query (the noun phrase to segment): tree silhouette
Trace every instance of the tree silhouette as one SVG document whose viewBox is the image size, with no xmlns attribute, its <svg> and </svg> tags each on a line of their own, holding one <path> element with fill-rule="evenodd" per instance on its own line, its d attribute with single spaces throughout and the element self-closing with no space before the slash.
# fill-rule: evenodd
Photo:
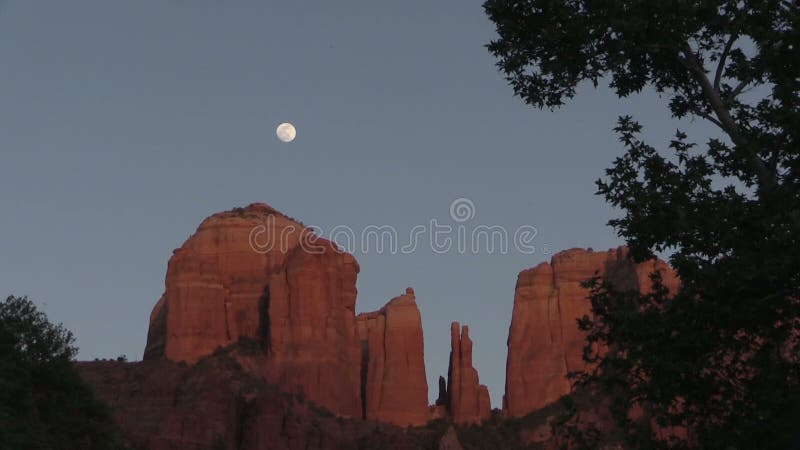
<svg viewBox="0 0 800 450">
<path fill-rule="evenodd" d="M 29 299 L 10 296 L 0 304 L 0 449 L 105 449 L 120 448 L 110 416 L 105 406 L 94 399 L 91 389 L 83 382 L 71 360 L 77 352 L 72 334 L 61 325 L 52 325 Z"/>
<path fill-rule="evenodd" d="M 703 119 L 717 126 L 721 134 L 702 145 L 688 141 L 680 130 L 663 151 L 641 141 L 642 126 L 629 116 L 621 117 L 615 130 L 626 151 L 597 183 L 599 194 L 624 214 L 610 222 L 640 262 L 657 252 L 668 251 L 682 283 L 679 293 L 668 293 L 655 275 L 652 293 L 621 292 L 597 279 L 589 280 L 594 317 L 581 319 L 579 326 L 588 331 L 587 360 L 597 363 L 595 371 L 578 375 L 578 382 L 600 382 L 616 400 L 615 415 L 635 447 L 784 448 L 798 435 L 794 428 L 800 419 L 800 150 L 797 139 L 800 132 L 800 11 L 796 1 L 603 0 L 487 0 L 483 6 L 500 36 L 487 46 L 520 99 L 539 108 L 555 108 L 574 96 L 579 82 L 608 83 L 620 98 L 651 88 L 665 98 L 673 117 Z M 658 434 L 673 426 L 682 431 L 671 441 Z M 646 412 L 635 421 L 629 413 L 635 405 Z M 592 354 L 592 348 L 608 348 L 606 354 Z"/>
</svg>

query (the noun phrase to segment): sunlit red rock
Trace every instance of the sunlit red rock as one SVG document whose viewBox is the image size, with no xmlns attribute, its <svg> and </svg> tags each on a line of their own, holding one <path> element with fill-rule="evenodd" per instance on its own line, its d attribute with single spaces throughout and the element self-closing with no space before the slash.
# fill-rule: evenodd
<svg viewBox="0 0 800 450">
<path fill-rule="evenodd" d="M 362 351 L 362 374 L 364 386 L 363 394 L 365 399 L 365 418 L 383 421 L 403 426 L 424 424 L 429 420 L 427 379 L 425 372 L 423 335 L 421 317 L 416 303 L 413 289 L 407 288 L 405 294 L 394 298 L 379 311 L 360 314 L 357 319 Z"/>
<path fill-rule="evenodd" d="M 168 265 L 165 294 L 153 310 L 145 353 L 147 359 L 163 358 L 191 363 L 245 337 L 262 341 L 266 353 L 252 369 L 289 392 L 301 392 L 310 399 L 338 414 L 361 417 L 360 378 L 360 350 L 355 322 L 356 280 L 359 266 L 351 255 L 338 251 L 335 245 L 323 239 L 313 240 L 312 235 L 304 226 L 264 204 L 254 204 L 247 207 L 216 214 L 203 221 L 195 233 L 172 256 Z"/>
<path fill-rule="evenodd" d="M 638 289 L 646 292 L 650 287 L 649 274 L 657 269 L 662 271 L 665 286 L 673 293 L 679 284 L 676 275 L 662 260 L 635 264 L 629 259 L 627 248 L 621 247 L 604 252 L 579 249 L 570 249 L 554 255 L 551 261 L 521 272 L 518 277 L 508 343 L 506 390 L 503 407 L 506 414 L 513 417 L 522 416 L 555 401 L 571 390 L 567 373 L 586 368 L 582 358 L 585 336 L 577 327 L 577 319 L 590 314 L 590 304 L 587 298 L 589 292 L 580 284 L 597 274 L 612 282 L 619 289 Z"/>
<path fill-rule="evenodd" d="M 193 235 L 179 248 L 175 250 L 169 261 L 165 281 L 165 293 L 153 311 L 145 354 L 152 358 L 163 356 L 171 360 L 193 362 L 222 346 L 235 342 L 241 336 L 258 336 L 263 316 L 259 312 L 269 276 L 284 264 L 290 250 L 297 246 L 303 226 L 264 204 L 254 204 L 247 207 L 215 214 L 203 221 Z M 275 245 L 267 251 L 257 251 L 251 244 L 251 235 L 257 227 L 269 228 L 269 233 L 285 237 L 285 246 Z M 164 314 L 163 321 L 157 320 L 160 314 Z"/>
<path fill-rule="evenodd" d="M 451 327 L 451 347 L 450 364 L 448 374 L 448 388 L 449 410 L 453 421 L 457 423 L 479 423 L 488 418 L 491 412 L 490 399 L 487 386 L 480 384 L 477 370 L 473 367 L 472 358 L 472 342 L 469 336 L 469 328 L 465 324 L 462 328 L 458 322 L 452 322 Z"/>
<path fill-rule="evenodd" d="M 355 316 L 357 263 L 351 255 L 339 252 L 327 242 L 330 246 L 322 253 L 310 253 L 299 247 L 294 250 L 283 267 L 269 277 L 266 313 L 269 319 L 267 346 L 269 350 L 267 380 L 291 392 L 301 392 L 311 400 L 337 413 L 353 417 L 361 417 L 360 351 Z"/>
</svg>

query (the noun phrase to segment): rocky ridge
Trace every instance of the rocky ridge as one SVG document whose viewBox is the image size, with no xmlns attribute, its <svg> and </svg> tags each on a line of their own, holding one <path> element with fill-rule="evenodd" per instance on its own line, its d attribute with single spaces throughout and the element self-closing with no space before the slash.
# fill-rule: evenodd
<svg viewBox="0 0 800 450">
<path fill-rule="evenodd" d="M 508 341 L 506 384 L 502 413 L 491 411 L 488 389 L 480 383 L 473 361 L 469 326 L 451 323 L 451 350 L 447 378 L 440 377 L 437 404 L 429 406 L 425 371 L 422 320 L 412 287 L 377 311 L 355 315 L 359 266 L 354 257 L 327 240 L 315 236 L 303 224 L 264 204 L 254 204 L 208 217 L 169 260 L 164 292 L 151 313 L 144 361 L 130 367 L 88 363 L 81 369 L 100 397 L 113 406 L 119 422 L 137 444 L 152 449 L 191 445 L 197 448 L 263 448 L 275 439 L 284 439 L 276 448 L 356 448 L 375 437 L 359 424 L 382 423 L 387 427 L 427 427 L 439 423 L 455 423 L 461 435 L 481 423 L 486 430 L 501 430 L 534 416 L 536 426 L 519 432 L 519 442 L 553 447 L 557 440 L 552 417 L 540 417 L 546 411 L 568 411 L 557 402 L 571 390 L 565 374 L 585 367 L 581 357 L 584 339 L 575 321 L 591 311 L 581 282 L 597 274 L 624 289 L 649 290 L 649 274 L 658 269 L 670 291 L 678 288 L 677 275 L 661 260 L 633 264 L 624 247 L 601 252 L 574 248 L 554 255 L 550 262 L 519 272 Z M 472 447 L 450 427 L 440 444 L 445 448 Z M 417 444 L 432 435 L 423 431 L 391 448 L 434 448 Z M 583 415 L 572 411 L 573 417 L 605 417 L 602 407 L 586 406 Z M 276 401 L 280 398 L 302 399 L 303 408 Z M 201 418 L 187 411 L 198 406 L 209 413 Z"/>
</svg>

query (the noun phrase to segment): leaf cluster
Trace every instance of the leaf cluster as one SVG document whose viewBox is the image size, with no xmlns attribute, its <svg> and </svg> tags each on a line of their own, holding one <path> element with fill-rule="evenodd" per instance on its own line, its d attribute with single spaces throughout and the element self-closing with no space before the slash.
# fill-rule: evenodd
<svg viewBox="0 0 800 450">
<path fill-rule="evenodd" d="M 669 292 L 658 274 L 653 275 L 651 292 L 620 291 L 600 278 L 587 281 L 594 315 L 578 321 L 588 338 L 585 357 L 597 370 L 575 375 L 578 383 L 600 383 L 615 400 L 615 415 L 635 448 L 780 448 L 800 439 L 795 427 L 800 421 L 800 105 L 800 7 L 797 2 L 777 0 L 654 0 L 487 0 L 484 6 L 499 35 L 488 47 L 517 95 L 532 106 L 556 108 L 574 96 L 579 82 L 607 83 L 621 98 L 650 88 L 661 94 L 674 117 L 703 119 L 717 126 L 721 134 L 701 145 L 680 132 L 661 150 L 642 140 L 642 126 L 631 116 L 620 117 L 615 130 L 625 151 L 597 182 L 598 193 L 623 214 L 609 222 L 628 245 L 636 262 L 666 251 L 682 282 L 678 292 Z"/>
<path fill-rule="evenodd" d="M 60 325 L 51 324 L 27 297 L 10 297 L 0 303 L 0 449 L 107 449 L 122 448 L 108 409 L 94 398 L 90 387 L 83 382 L 71 359 L 77 354 L 72 333 Z"/>
</svg>

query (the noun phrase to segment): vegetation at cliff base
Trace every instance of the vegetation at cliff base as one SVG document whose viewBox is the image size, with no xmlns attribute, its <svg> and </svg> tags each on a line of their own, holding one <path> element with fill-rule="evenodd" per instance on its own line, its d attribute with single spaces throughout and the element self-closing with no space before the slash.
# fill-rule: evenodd
<svg viewBox="0 0 800 450">
<path fill-rule="evenodd" d="M 108 449 L 119 448 L 113 423 L 106 407 L 94 399 L 91 389 L 82 380 L 72 361 L 77 351 L 72 333 L 62 326 L 50 323 L 44 313 L 40 312 L 27 297 L 9 297 L 0 304 L 0 450 L 33 449 L 45 450 L 96 449 Z"/>
<path fill-rule="evenodd" d="M 599 279 L 589 281 L 594 316 L 579 321 L 589 338 L 585 359 L 598 365 L 596 371 L 576 375 L 580 383 L 600 383 L 616 400 L 614 412 L 631 448 L 786 448 L 800 439 L 800 259 L 800 5 L 791 1 L 626 0 L 618 1 L 487 0 L 484 6 L 499 35 L 488 47 L 518 97 L 532 106 L 556 108 L 575 95 L 578 83 L 607 84 L 622 98 L 649 88 L 658 92 L 674 117 L 708 121 L 720 132 L 705 143 L 692 142 L 682 130 L 660 148 L 642 140 L 643 127 L 632 116 L 620 117 L 615 129 L 625 152 L 597 183 L 599 194 L 623 213 L 610 223 L 629 246 L 634 260 L 641 261 L 666 251 L 682 282 L 679 292 L 668 292 L 656 275 L 651 293 L 621 292 Z"/>
</svg>

